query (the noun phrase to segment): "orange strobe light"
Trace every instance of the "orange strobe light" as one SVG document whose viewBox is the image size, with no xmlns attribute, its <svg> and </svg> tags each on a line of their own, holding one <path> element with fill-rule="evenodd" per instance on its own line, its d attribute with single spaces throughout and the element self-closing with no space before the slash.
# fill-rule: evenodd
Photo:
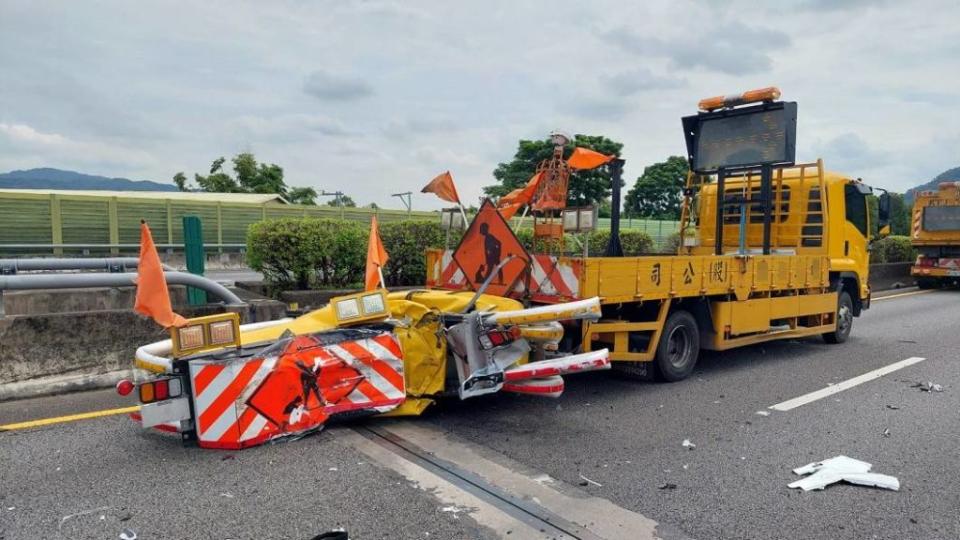
<svg viewBox="0 0 960 540">
<path fill-rule="evenodd" d="M 728 108 L 751 103 L 768 101 L 773 101 L 780 98 L 781 94 L 780 90 L 776 87 L 768 87 L 766 88 L 752 90 L 739 94 L 724 96 L 718 96 L 702 99 L 698 105 L 699 109 L 703 111 L 710 111 L 722 108 Z"/>
</svg>

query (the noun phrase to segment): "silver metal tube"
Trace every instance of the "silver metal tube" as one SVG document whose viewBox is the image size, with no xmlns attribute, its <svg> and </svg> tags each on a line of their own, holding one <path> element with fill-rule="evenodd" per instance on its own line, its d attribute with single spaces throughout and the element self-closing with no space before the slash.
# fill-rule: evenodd
<svg viewBox="0 0 960 540">
<path fill-rule="evenodd" d="M 61 243 L 57 244 L 53 243 L 45 244 L 30 243 L 32 244 L 0 244 L 0 249 L 39 249 L 62 248 L 135 248 L 139 249 L 140 244 L 135 243 L 95 244 L 73 243 Z M 247 244 L 237 243 L 205 243 L 204 248 L 245 248 Z M 175 244 L 159 243 L 154 245 L 158 248 L 184 248 L 183 244 Z"/>
<path fill-rule="evenodd" d="M 109 270 L 113 268 L 128 269 L 137 268 L 139 261 L 136 257 L 89 258 L 77 258 L 41 257 L 39 258 L 14 258 L 0 259 L 0 269 L 13 268 L 15 272 L 24 271 L 86 270 Z M 174 270 L 164 264 L 164 270 Z"/>
<path fill-rule="evenodd" d="M 78 273 L 74 274 L 36 274 L 0 276 L 0 290 L 26 290 L 49 289 L 107 287 L 126 287 L 135 286 L 136 273 Z M 201 276 L 183 272 L 167 271 L 164 275 L 168 285 L 183 285 L 195 287 L 205 291 L 224 301 L 227 305 L 236 306 L 246 305 L 239 297 L 222 285 L 214 281 Z"/>
</svg>

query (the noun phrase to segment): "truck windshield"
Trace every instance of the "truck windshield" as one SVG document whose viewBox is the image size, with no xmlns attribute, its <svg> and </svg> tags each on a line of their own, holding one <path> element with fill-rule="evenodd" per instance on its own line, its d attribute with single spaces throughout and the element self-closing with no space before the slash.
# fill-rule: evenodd
<svg viewBox="0 0 960 540">
<path fill-rule="evenodd" d="M 929 206 L 923 209 L 923 229 L 927 231 L 956 231 L 960 230 L 960 206 Z"/>
</svg>

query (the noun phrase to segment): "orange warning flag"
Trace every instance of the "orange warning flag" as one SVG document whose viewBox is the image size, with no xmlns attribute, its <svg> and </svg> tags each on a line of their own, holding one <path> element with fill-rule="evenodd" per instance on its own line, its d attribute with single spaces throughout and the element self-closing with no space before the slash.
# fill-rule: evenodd
<svg viewBox="0 0 960 540">
<path fill-rule="evenodd" d="M 498 202 L 498 209 L 505 220 L 511 219 L 522 206 L 529 205 L 534 195 L 535 195 L 544 176 L 544 172 L 542 171 L 534 174 L 523 188 L 519 188 L 514 190 L 500 198 Z"/>
<path fill-rule="evenodd" d="M 388 262 L 389 258 L 388 254 L 385 249 L 379 233 L 376 216 L 372 217 L 368 246 L 368 250 L 366 263 L 365 286 L 366 291 L 377 289 L 382 280 L 382 268 Z"/>
<path fill-rule="evenodd" d="M 447 171 L 433 178 L 421 191 L 423 193 L 433 193 L 441 199 L 450 202 L 460 204 L 459 197 L 450 172 Z"/>
<path fill-rule="evenodd" d="M 592 150 L 580 147 L 576 147 L 567 162 L 570 167 L 576 169 L 593 169 L 609 162 L 615 158 L 615 155 L 605 155 Z"/>
<path fill-rule="evenodd" d="M 137 287 L 134 311 L 150 317 L 165 328 L 183 326 L 187 321 L 181 316 L 173 312 L 163 268 L 153 241 L 150 229 L 145 222 L 141 220 L 141 230 L 140 253 L 138 266 Z"/>
</svg>

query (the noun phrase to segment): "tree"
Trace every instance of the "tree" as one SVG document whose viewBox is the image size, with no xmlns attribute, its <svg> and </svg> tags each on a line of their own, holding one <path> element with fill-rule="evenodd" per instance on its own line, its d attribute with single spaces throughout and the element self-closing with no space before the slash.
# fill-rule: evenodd
<svg viewBox="0 0 960 540">
<path fill-rule="evenodd" d="M 890 226 L 892 235 L 909 236 L 911 233 L 912 211 L 912 205 L 907 203 L 905 195 L 900 193 L 889 192 L 890 200 Z M 867 196 L 868 210 L 870 214 L 871 228 L 871 234 L 875 235 L 878 231 L 879 227 L 878 197 L 872 194 Z"/>
<path fill-rule="evenodd" d="M 554 145 L 549 139 L 535 141 L 520 140 L 513 161 L 501 164 L 492 172 L 499 184 L 490 185 L 483 188 L 486 195 L 493 197 L 503 196 L 511 191 L 524 185 L 535 172 L 538 164 L 542 161 L 551 157 L 553 153 Z M 600 203 L 610 196 L 610 177 L 604 166 L 596 169 L 573 171 L 570 176 L 567 206 L 583 206 Z M 594 136 L 578 134 L 564 149 L 564 157 L 568 158 L 576 146 L 587 148 L 608 155 L 613 154 L 619 156 L 623 145 L 603 136 Z"/>
<path fill-rule="evenodd" d="M 643 173 L 636 181 L 634 185 L 627 193 L 625 201 L 625 208 L 627 215 L 647 218 L 676 220 L 680 218 L 683 196 L 682 192 L 685 186 L 688 170 L 688 163 L 685 157 L 678 156 L 671 156 L 664 162 L 659 162 L 645 168 Z"/>
<path fill-rule="evenodd" d="M 335 207 L 341 206 L 346 207 L 355 207 L 357 206 L 354 200 L 350 196 L 346 195 L 339 195 L 341 196 L 335 197 L 327 202 L 327 205 Z"/>
<path fill-rule="evenodd" d="M 187 178 L 182 171 L 176 173 L 173 178 L 173 182 L 177 187 L 179 191 L 188 191 L 187 184 Z"/>
<path fill-rule="evenodd" d="M 286 200 L 293 204 L 316 205 L 316 198 L 318 195 L 315 189 L 311 187 L 294 187 L 287 190 Z"/>
<path fill-rule="evenodd" d="M 314 204 L 318 193 L 312 188 L 290 188 L 285 184 L 283 168 L 276 164 L 258 163 L 253 153 L 241 153 L 232 158 L 234 177 L 231 177 L 223 168 L 227 158 L 221 156 L 213 161 L 208 175 L 194 174 L 194 180 L 200 191 L 219 193 L 250 193 L 277 194 L 294 203 L 307 204 Z M 180 191 L 191 191 L 187 185 L 187 178 L 181 171 L 172 178 Z"/>
</svg>

